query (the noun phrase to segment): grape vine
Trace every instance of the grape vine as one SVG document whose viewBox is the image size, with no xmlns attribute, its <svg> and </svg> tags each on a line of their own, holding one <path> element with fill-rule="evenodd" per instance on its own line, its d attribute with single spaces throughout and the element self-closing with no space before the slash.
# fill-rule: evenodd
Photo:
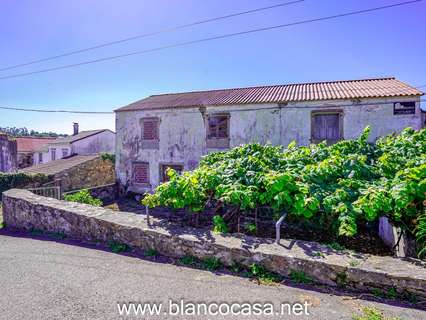
<svg viewBox="0 0 426 320">
<path fill-rule="evenodd" d="M 269 205 L 275 213 L 286 212 L 295 219 L 316 219 L 327 232 L 335 232 L 339 236 L 354 237 L 360 224 L 375 221 L 382 216 L 387 216 L 394 224 L 414 233 L 418 219 L 423 211 L 426 189 L 426 128 L 419 131 L 408 128 L 398 134 L 394 134 L 378 139 L 374 144 L 367 141 L 371 129 L 367 127 L 358 139 L 341 141 L 333 145 L 322 143 L 305 146 L 298 146 L 293 142 L 284 149 L 276 146 L 253 144 L 246 144 L 227 151 L 213 153 L 203 157 L 197 169 L 179 175 L 172 169 L 167 170 L 171 180 L 159 186 L 153 194 L 147 194 L 141 202 L 150 207 L 162 206 L 174 208 L 186 208 L 194 212 L 202 212 L 211 201 L 226 206 L 235 206 L 241 214 Z"/>
</svg>

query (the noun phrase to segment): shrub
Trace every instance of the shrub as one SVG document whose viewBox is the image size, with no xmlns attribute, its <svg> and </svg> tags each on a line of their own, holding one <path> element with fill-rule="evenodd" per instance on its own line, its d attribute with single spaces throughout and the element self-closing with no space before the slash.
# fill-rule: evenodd
<svg viewBox="0 0 426 320">
<path fill-rule="evenodd" d="M 115 253 L 120 253 L 125 252 L 130 250 L 130 247 L 126 244 L 119 242 L 113 241 L 109 241 L 107 244 L 111 251 Z"/>
<path fill-rule="evenodd" d="M 202 261 L 202 264 L 204 268 L 210 271 L 213 271 L 219 269 L 221 266 L 222 265 L 219 259 L 215 257 L 208 257 Z"/>
<path fill-rule="evenodd" d="M 50 177 L 42 174 L 30 174 L 19 172 L 21 173 L 0 173 L 0 200 L 1 198 L 1 193 L 7 190 L 14 188 L 18 188 L 35 187 L 47 182 L 50 180 Z"/>
<path fill-rule="evenodd" d="M 257 264 L 251 264 L 249 268 L 249 275 L 255 278 L 259 280 L 258 281 L 264 284 L 271 284 L 275 283 L 280 282 L 281 278 L 279 275 L 268 271 L 262 266 Z"/>
<path fill-rule="evenodd" d="M 84 189 L 77 192 L 73 194 L 68 195 L 64 195 L 64 200 L 67 201 L 75 202 L 92 205 L 93 206 L 97 206 L 99 207 L 103 205 L 102 201 L 99 199 L 95 198 L 90 194 L 88 190 Z"/>
<path fill-rule="evenodd" d="M 295 283 L 309 284 L 313 283 L 313 279 L 305 274 L 303 271 L 298 271 L 292 270 L 289 275 L 290 279 Z"/>
<path fill-rule="evenodd" d="M 214 226 L 213 231 L 216 233 L 227 233 L 228 231 L 228 227 L 226 223 L 225 222 L 223 217 L 218 215 L 215 215 L 213 218 L 213 224 Z"/>
<path fill-rule="evenodd" d="M 101 159 L 105 161 L 111 161 L 114 165 L 115 161 L 115 154 L 105 153 L 101 153 Z"/>
</svg>

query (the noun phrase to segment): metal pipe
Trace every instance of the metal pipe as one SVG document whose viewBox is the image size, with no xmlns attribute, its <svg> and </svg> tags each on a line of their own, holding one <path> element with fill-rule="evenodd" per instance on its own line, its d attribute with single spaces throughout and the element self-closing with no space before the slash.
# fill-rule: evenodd
<svg viewBox="0 0 426 320">
<path fill-rule="evenodd" d="M 145 206 L 147 221 L 148 227 L 150 225 L 150 221 L 149 210 L 148 206 Z"/>
<path fill-rule="evenodd" d="M 281 225 L 283 222 L 287 215 L 287 213 L 284 213 L 276 223 L 276 241 L 275 241 L 278 245 L 280 241 L 280 231 Z"/>
</svg>

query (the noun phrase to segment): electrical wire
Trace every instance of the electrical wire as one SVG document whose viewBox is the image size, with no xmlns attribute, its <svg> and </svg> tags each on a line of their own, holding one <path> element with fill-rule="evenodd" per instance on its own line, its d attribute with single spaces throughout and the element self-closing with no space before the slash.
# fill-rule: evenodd
<svg viewBox="0 0 426 320">
<path fill-rule="evenodd" d="M 157 35 L 165 33 L 172 32 L 182 29 L 208 23 L 231 18 L 238 16 L 259 12 L 286 6 L 302 2 L 305 0 L 297 0 L 295 1 L 286 2 L 273 5 L 254 9 L 227 15 L 208 19 L 194 22 L 173 27 L 167 28 L 152 32 L 138 35 L 113 41 L 97 45 L 52 56 L 35 60 L 6 67 L 0 68 L 0 71 L 3 71 L 13 69 L 38 63 L 52 60 L 81 53 L 114 45 L 139 39 Z"/>
<path fill-rule="evenodd" d="M 22 73 L 8 75 L 0 77 L 1 80 L 26 76 L 70 68 L 96 63 L 122 58 L 131 56 L 144 54 L 173 48 L 182 47 L 199 43 L 228 38 L 249 34 L 284 28 L 299 25 L 344 17 L 382 10 L 407 5 L 423 1 L 424 0 L 412 0 L 383 6 L 366 9 L 347 12 L 340 14 L 305 20 L 284 24 L 267 27 L 248 30 L 239 32 L 231 33 L 205 38 L 172 44 L 155 48 L 137 51 L 119 55 L 106 57 L 82 62 L 43 69 Z"/>
</svg>

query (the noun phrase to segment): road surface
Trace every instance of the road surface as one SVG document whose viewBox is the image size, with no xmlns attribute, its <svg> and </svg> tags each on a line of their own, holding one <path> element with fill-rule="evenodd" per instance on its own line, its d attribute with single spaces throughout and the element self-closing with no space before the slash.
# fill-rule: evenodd
<svg viewBox="0 0 426 320">
<path fill-rule="evenodd" d="M 244 278 L 227 275 L 220 275 L 205 271 L 115 254 L 107 251 L 77 245 L 38 238 L 21 237 L 3 232 L 0 236 L 0 319 L 16 320 L 33 319 L 212 319 L 343 319 L 350 319 L 364 306 L 373 306 L 389 316 L 397 316 L 403 319 L 426 319 L 426 312 L 417 310 L 362 300 L 342 295 L 335 295 L 281 285 L 275 287 L 259 285 Z M 296 303 L 300 304 L 305 301 L 311 304 L 307 310 L 309 315 L 288 315 L 288 307 L 282 316 L 223 316 L 219 315 L 190 317 L 186 315 L 172 316 L 163 312 L 158 316 L 120 316 L 117 303 L 136 302 L 140 303 L 155 302 L 168 306 L 170 299 L 178 303 L 182 298 L 186 306 L 191 303 L 207 304 L 218 303 L 252 303 L 257 302 L 274 304 L 279 311 L 281 304 Z"/>
</svg>

